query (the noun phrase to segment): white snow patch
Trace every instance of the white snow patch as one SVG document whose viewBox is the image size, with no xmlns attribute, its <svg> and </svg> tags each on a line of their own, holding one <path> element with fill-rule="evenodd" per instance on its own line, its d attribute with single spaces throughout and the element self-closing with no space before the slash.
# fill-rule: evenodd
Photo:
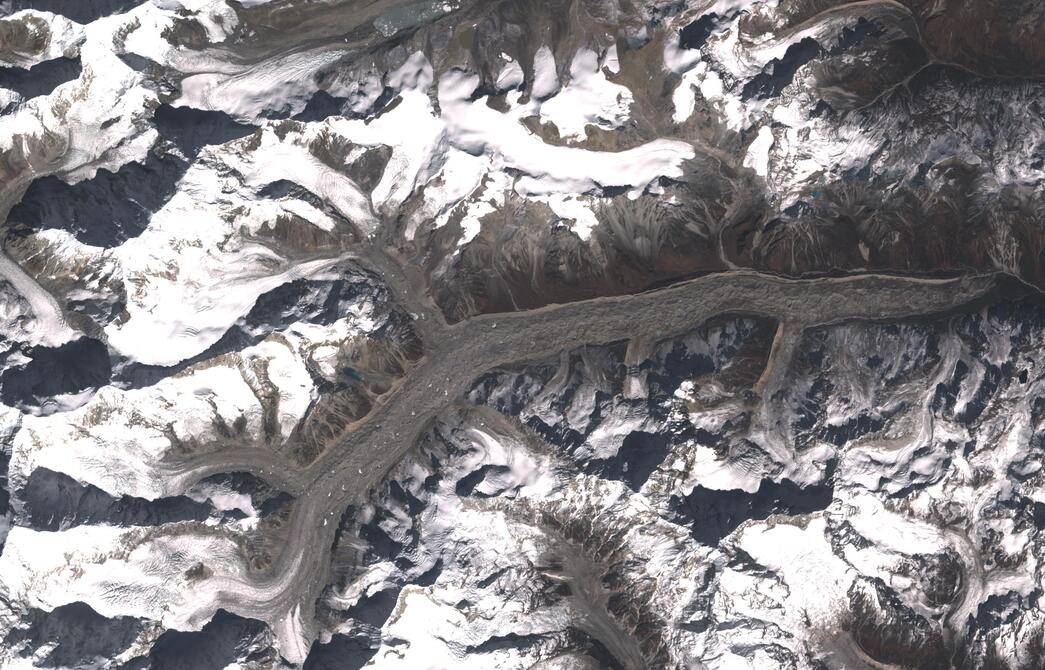
<svg viewBox="0 0 1045 670">
<path fill-rule="evenodd" d="M 619 128 L 629 117 L 629 112 L 633 99 L 631 91 L 623 86 L 610 82 L 600 67 L 598 54 L 593 50 L 582 48 L 575 54 L 570 67 L 570 81 L 558 94 L 542 103 L 540 113 L 542 121 L 550 121 L 555 124 L 562 139 L 586 140 L 585 126 L 592 125 L 609 130 Z"/>
<path fill-rule="evenodd" d="M 850 568 L 834 554 L 826 538 L 827 526 L 823 517 L 808 520 L 804 528 L 787 523 L 780 523 L 773 526 L 752 526 L 742 531 L 738 545 L 759 563 L 778 573 L 786 586 L 786 602 L 774 612 L 780 619 L 777 623 L 787 629 L 830 629 L 837 624 L 841 614 L 848 611 L 847 592 L 854 576 Z"/>
<path fill-rule="evenodd" d="M 111 387 L 101 388 L 86 405 L 72 411 L 45 417 L 25 416 L 20 431 L 13 437 L 12 475 L 27 478 L 33 469 L 44 466 L 98 487 L 114 496 L 129 495 L 150 499 L 179 494 L 162 467 L 165 460 L 182 443 L 205 451 L 223 447 L 227 442 L 217 427 L 239 425 L 243 441 L 266 445 L 265 410 L 254 388 L 269 383 L 279 397 L 276 409 L 280 434 L 285 440 L 309 408 L 316 390 L 305 360 L 297 348 L 308 349 L 291 335 L 264 341 L 222 364 L 197 368 L 141 389 L 121 390 Z M 267 372 L 264 380 L 257 379 L 257 369 Z"/>
<path fill-rule="evenodd" d="M 224 573 L 242 574 L 244 569 L 237 544 L 229 537 L 211 534 L 151 535 L 151 529 L 129 529 L 93 526 L 82 526 L 59 532 L 43 532 L 21 527 L 13 528 L 0 561 L 0 580 L 12 600 L 47 610 L 78 601 L 85 602 L 104 617 L 135 616 L 161 621 L 167 628 L 192 629 L 200 627 L 192 621 L 201 604 L 193 595 L 198 584 L 185 576 L 187 572 L 200 564 Z"/>
<path fill-rule="evenodd" d="M 325 47 L 303 51 L 289 52 L 254 64 L 239 66 L 235 71 L 229 72 L 230 67 L 227 63 L 217 66 L 216 71 L 205 71 L 189 75 L 182 80 L 177 105 L 192 108 L 225 112 L 239 120 L 253 122 L 262 119 L 267 111 L 298 113 L 304 109 L 308 99 L 316 89 L 315 76 L 320 70 L 334 65 L 350 53 L 348 49 Z"/>
<path fill-rule="evenodd" d="M 63 313 L 55 298 L 46 291 L 16 263 L 0 250 L 0 277 L 6 280 L 28 303 L 35 319 L 30 332 L 28 344 L 39 344 L 50 347 L 56 347 L 78 337 L 77 332 L 68 326 Z"/>
<path fill-rule="evenodd" d="M 681 32 L 675 32 L 665 40 L 663 52 L 663 60 L 665 68 L 669 71 L 676 74 L 682 74 L 691 68 L 699 62 L 701 58 L 701 54 L 699 50 L 691 50 L 682 48 L 681 43 Z"/>
<path fill-rule="evenodd" d="M 444 163 L 434 178 L 426 184 L 424 206 L 412 217 L 405 232 L 408 239 L 413 239 L 418 227 L 428 221 L 433 221 L 436 228 L 441 227 L 448 222 L 452 210 L 480 188 L 484 178 L 490 170 L 489 160 L 482 156 L 475 156 L 451 147 L 447 150 Z"/>
<path fill-rule="evenodd" d="M 557 216 L 572 221 L 571 229 L 583 240 L 589 239 L 591 232 L 600 224 L 591 206 L 591 199 L 585 196 L 580 196 L 557 194 L 544 196 L 533 196 L 534 200 L 545 202 Z"/>
<path fill-rule="evenodd" d="M 498 75 L 495 84 L 498 91 L 506 91 L 518 88 L 524 83 L 525 75 L 521 66 L 515 61 L 508 61 Z"/>
<path fill-rule="evenodd" d="M 743 162 L 744 167 L 752 168 L 757 174 L 763 177 L 768 176 L 769 170 L 770 152 L 774 143 L 774 136 L 771 128 L 767 126 L 763 126 L 759 131 L 756 137 L 749 146 Z"/>
<path fill-rule="evenodd" d="M 487 154 L 495 168 L 512 167 L 526 174 L 515 185 L 519 194 L 588 193 L 603 187 L 618 186 L 642 189 L 661 176 L 677 177 L 681 175 L 681 163 L 695 155 L 692 146 L 683 142 L 659 139 L 629 150 L 613 153 L 547 145 L 512 118 L 487 107 L 485 100 L 469 101 L 479 82 L 478 76 L 454 70 L 445 74 L 439 83 L 439 99 L 453 144 L 462 150 L 476 155 Z"/>
<path fill-rule="evenodd" d="M 608 48 L 606 50 L 601 61 L 601 67 L 612 74 L 616 74 L 620 72 L 620 63 L 616 44 L 614 43 Z"/>
<path fill-rule="evenodd" d="M 544 44 L 537 51 L 534 58 L 534 80 L 531 89 L 531 96 L 538 100 L 543 100 L 555 94 L 559 89 L 559 83 L 554 56 L 550 48 Z"/>
</svg>

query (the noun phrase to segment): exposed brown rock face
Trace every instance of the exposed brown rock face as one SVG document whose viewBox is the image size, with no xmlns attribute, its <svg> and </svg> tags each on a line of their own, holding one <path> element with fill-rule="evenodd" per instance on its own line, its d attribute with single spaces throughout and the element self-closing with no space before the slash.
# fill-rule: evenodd
<svg viewBox="0 0 1045 670">
<path fill-rule="evenodd" d="M 992 77 L 1018 77 L 1039 78 L 1045 76 L 1045 8 L 1032 0 L 1017 0 L 1009 2 L 1001 0 L 947 0 L 940 2 L 933 0 L 902 0 L 917 17 L 926 48 L 937 62 L 950 63 L 979 74 Z"/>
</svg>

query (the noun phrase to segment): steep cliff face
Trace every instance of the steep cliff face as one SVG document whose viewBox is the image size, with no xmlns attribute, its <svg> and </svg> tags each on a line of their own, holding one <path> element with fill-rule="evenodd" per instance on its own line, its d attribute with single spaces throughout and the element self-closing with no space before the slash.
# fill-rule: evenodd
<svg viewBox="0 0 1045 670">
<path fill-rule="evenodd" d="M 1043 12 L 1038 3 L 995 0 L 542 0 L 475 2 L 312 0 L 0 0 L 0 666 L 15 668 L 840 668 L 1038 668 L 1045 662 L 1045 623 L 1039 605 L 1045 509 L 1041 455 L 1045 364 L 1045 169 Z"/>
</svg>

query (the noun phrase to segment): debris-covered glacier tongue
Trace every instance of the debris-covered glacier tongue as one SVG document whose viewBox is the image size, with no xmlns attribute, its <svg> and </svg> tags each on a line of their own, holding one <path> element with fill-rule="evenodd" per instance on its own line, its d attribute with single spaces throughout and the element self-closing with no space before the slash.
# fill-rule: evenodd
<svg viewBox="0 0 1045 670">
<path fill-rule="evenodd" d="M 1045 11 L 1036 0 L 376 0 L 0 0 L 0 667 L 129 670 L 410 669 L 1030 669 L 1044 667 L 1045 473 L 1045 183 Z"/>
</svg>

